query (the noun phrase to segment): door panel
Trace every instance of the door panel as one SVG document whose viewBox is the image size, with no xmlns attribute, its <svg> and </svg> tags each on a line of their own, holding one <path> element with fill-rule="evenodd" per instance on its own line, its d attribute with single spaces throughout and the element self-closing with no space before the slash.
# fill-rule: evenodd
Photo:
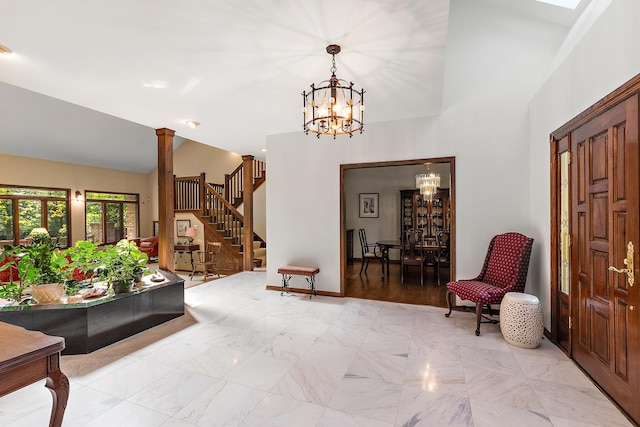
<svg viewBox="0 0 640 427">
<path fill-rule="evenodd" d="M 620 269 L 626 268 L 623 261 L 627 256 L 627 245 L 630 241 L 638 248 L 639 231 L 638 116 L 638 97 L 634 96 L 624 101 L 570 133 L 570 149 L 575 162 L 571 164 L 570 174 L 573 185 L 571 193 L 571 229 L 574 237 L 571 255 L 571 314 L 577 324 L 571 335 L 572 356 L 582 368 L 635 419 L 640 420 L 640 408 L 636 408 L 633 401 L 640 391 L 639 370 L 638 363 L 629 363 L 640 359 L 640 340 L 634 336 L 639 330 L 637 288 L 628 286 L 627 275 L 608 270 L 610 265 Z M 634 262 L 637 266 L 638 258 L 634 253 Z"/>
<path fill-rule="evenodd" d="M 593 336 L 600 337 L 600 339 L 591 340 L 591 347 L 590 351 L 599 358 L 601 362 L 608 365 L 610 363 L 609 344 L 609 325 L 608 306 L 593 304 L 590 306 L 591 310 L 591 323 L 593 326 L 592 330 Z"/>
<path fill-rule="evenodd" d="M 628 350 L 627 344 L 629 340 L 628 327 L 628 306 L 623 300 L 617 299 L 615 312 L 616 314 L 616 323 L 619 327 L 614 341 L 616 346 L 615 353 L 617 357 L 616 364 L 616 374 L 624 380 L 629 382 Z"/>
</svg>

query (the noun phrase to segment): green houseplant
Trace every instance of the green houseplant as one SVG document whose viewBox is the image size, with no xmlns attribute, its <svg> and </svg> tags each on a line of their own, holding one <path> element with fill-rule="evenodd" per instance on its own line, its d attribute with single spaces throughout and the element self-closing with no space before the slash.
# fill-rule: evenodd
<svg viewBox="0 0 640 427">
<path fill-rule="evenodd" d="M 69 268 L 71 271 L 71 280 L 67 282 L 67 293 L 71 296 L 76 295 L 79 290 L 84 287 L 90 287 L 96 275 L 94 271 L 99 265 L 99 261 L 97 253 L 100 250 L 98 244 L 87 240 L 80 240 L 75 242 L 74 246 L 70 247 L 64 251 L 64 255 L 70 260 Z"/>
<path fill-rule="evenodd" d="M 58 301 L 67 292 L 72 296 L 81 286 L 89 286 L 95 278 L 107 281 L 115 293 L 130 291 L 134 281 L 141 279 L 142 274 L 152 272 L 145 267 L 149 260 L 147 254 L 139 250 L 135 242 L 124 239 L 113 245 L 101 248 L 95 243 L 88 241 L 77 241 L 74 246 L 63 251 L 56 247 L 46 230 L 30 234 L 31 245 L 6 246 L 0 254 L 0 260 L 7 256 L 11 260 L 19 259 L 19 262 L 10 261 L 0 266 L 0 270 L 17 269 L 20 281 L 0 285 L 0 297 L 17 303 L 24 302 L 22 295 L 24 290 L 30 286 L 32 291 L 32 295 L 37 302 L 42 303 Z M 89 278 L 89 285 L 83 283 Z M 39 295 L 45 290 L 46 295 Z"/>
<path fill-rule="evenodd" d="M 17 268 L 20 283 L 18 284 L 12 282 L 2 287 L 2 294 L 8 299 L 18 302 L 23 301 L 22 293 L 30 285 L 33 298 L 39 303 L 46 303 L 58 301 L 63 297 L 66 291 L 66 284 L 69 279 L 69 261 L 65 256 L 55 245 L 52 239 L 45 229 L 34 229 L 29 236 L 31 245 L 6 246 L 0 256 L 7 256 L 20 260 L 16 263 L 6 263 L 3 268 Z"/>
<path fill-rule="evenodd" d="M 102 250 L 97 252 L 100 267 L 100 277 L 109 282 L 112 288 L 115 293 L 126 292 L 130 291 L 135 280 L 140 277 L 145 271 L 149 270 L 145 268 L 148 261 L 148 256 L 143 252 L 139 250 L 135 242 L 124 239 L 119 241 L 116 245 L 106 247 Z"/>
</svg>

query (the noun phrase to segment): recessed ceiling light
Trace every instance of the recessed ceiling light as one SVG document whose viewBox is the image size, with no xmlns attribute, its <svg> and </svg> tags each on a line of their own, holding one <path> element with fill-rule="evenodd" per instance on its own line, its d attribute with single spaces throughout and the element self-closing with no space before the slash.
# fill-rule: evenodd
<svg viewBox="0 0 640 427">
<path fill-rule="evenodd" d="M 144 87 L 159 89 L 164 89 L 168 87 L 168 83 L 165 81 L 156 80 L 153 80 L 149 81 L 144 81 L 143 83 Z"/>
<path fill-rule="evenodd" d="M 201 123 L 197 121 L 189 120 L 185 121 L 185 122 L 189 127 L 194 128 L 198 127 Z"/>
<path fill-rule="evenodd" d="M 0 44 L 0 54 L 3 54 L 8 55 L 12 53 L 11 49 L 5 46 Z"/>
<path fill-rule="evenodd" d="M 260 151 L 265 152 L 267 152 L 267 150 L 268 149 L 264 148 Z"/>
<path fill-rule="evenodd" d="M 581 0 L 537 0 L 537 1 L 557 6 L 569 9 L 574 9 L 577 7 Z"/>
</svg>

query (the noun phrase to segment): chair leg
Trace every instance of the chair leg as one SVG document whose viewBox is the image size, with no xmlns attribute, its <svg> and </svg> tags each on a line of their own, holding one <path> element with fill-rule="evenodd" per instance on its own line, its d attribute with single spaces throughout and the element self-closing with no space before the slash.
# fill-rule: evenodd
<svg viewBox="0 0 640 427">
<path fill-rule="evenodd" d="M 369 262 L 370 261 L 369 258 L 366 258 L 366 265 L 364 269 L 365 276 L 366 274 L 367 276 L 367 273 Z"/>
<path fill-rule="evenodd" d="M 451 299 L 453 295 L 453 293 L 448 290 L 447 291 L 446 295 L 447 305 L 449 310 L 448 313 L 445 313 L 445 317 L 449 317 L 451 314 L 452 310 L 452 306 Z"/>
<path fill-rule="evenodd" d="M 381 270 L 382 272 L 381 277 L 383 278 L 385 277 L 384 272 L 385 274 L 385 266 L 384 257 L 382 257 L 380 258 L 381 264 Z"/>
<path fill-rule="evenodd" d="M 475 333 L 478 337 L 480 334 L 480 326 L 482 314 L 483 305 L 481 302 L 477 302 L 476 305 L 477 326 Z"/>
<path fill-rule="evenodd" d="M 361 268 L 359 274 L 361 275 L 363 271 L 366 259 L 366 258 L 363 257 L 361 264 Z"/>
</svg>

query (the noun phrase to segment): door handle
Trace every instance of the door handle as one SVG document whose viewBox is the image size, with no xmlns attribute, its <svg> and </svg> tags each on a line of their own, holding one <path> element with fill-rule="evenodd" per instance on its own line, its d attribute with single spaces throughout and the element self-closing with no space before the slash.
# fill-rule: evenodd
<svg viewBox="0 0 640 427">
<path fill-rule="evenodd" d="M 613 266 L 609 266 L 608 270 L 620 273 L 625 273 L 627 276 L 627 282 L 631 288 L 633 287 L 635 279 L 634 278 L 634 261 L 633 263 L 634 255 L 634 246 L 630 240 L 627 246 L 627 257 L 622 261 L 627 268 L 619 269 Z"/>
</svg>

